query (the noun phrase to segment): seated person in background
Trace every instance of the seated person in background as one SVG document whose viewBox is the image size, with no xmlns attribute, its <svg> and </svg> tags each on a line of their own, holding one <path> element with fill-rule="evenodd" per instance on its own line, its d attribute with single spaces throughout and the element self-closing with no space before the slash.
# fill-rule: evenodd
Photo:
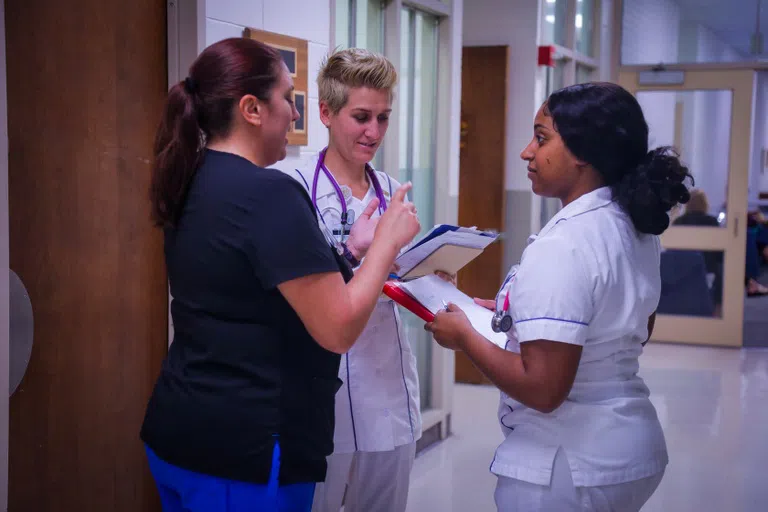
<svg viewBox="0 0 768 512">
<path fill-rule="evenodd" d="M 768 218 L 760 209 L 748 213 L 747 222 L 749 228 L 754 228 L 755 230 L 757 250 L 762 264 L 768 264 Z"/>
<path fill-rule="evenodd" d="M 690 192 L 691 197 L 689 201 L 686 205 L 684 214 L 672 221 L 674 225 L 682 225 L 712 227 L 720 227 L 716 217 L 709 214 L 709 205 L 707 197 L 704 191 L 700 189 L 692 189 Z M 720 251 L 701 251 L 706 269 L 706 273 L 714 275 L 714 280 L 711 287 L 711 294 L 714 306 L 718 309 L 722 302 L 723 262 L 723 253 Z"/>
<path fill-rule="evenodd" d="M 768 243 L 768 225 L 760 221 L 765 219 L 760 212 L 748 214 L 747 234 L 746 268 L 747 296 L 750 297 L 768 295 L 768 287 L 760 284 L 757 280 L 761 272 L 761 265 L 768 256 L 768 248 L 765 247 Z"/>
<path fill-rule="evenodd" d="M 692 189 L 690 192 L 691 197 L 689 202 L 685 206 L 685 213 L 673 221 L 675 225 L 688 225 L 699 226 L 720 227 L 716 217 L 709 214 L 709 205 L 707 197 L 704 191 L 700 189 Z"/>
<path fill-rule="evenodd" d="M 709 204 L 705 193 L 700 189 L 692 189 L 691 194 L 691 199 L 686 206 L 685 213 L 673 221 L 675 225 L 682 225 L 712 227 L 719 227 L 717 218 L 709 214 Z M 754 237 L 748 236 L 747 241 L 745 285 L 748 297 L 768 295 L 768 288 L 757 281 L 759 274 L 759 253 Z M 702 251 L 708 273 L 714 274 L 715 277 L 711 292 L 716 308 L 722 303 L 722 289 L 723 253 L 719 251 Z M 757 217 L 750 213 L 748 226 L 757 225 Z M 764 237 L 768 238 L 768 225 L 764 225 L 765 232 Z"/>
</svg>

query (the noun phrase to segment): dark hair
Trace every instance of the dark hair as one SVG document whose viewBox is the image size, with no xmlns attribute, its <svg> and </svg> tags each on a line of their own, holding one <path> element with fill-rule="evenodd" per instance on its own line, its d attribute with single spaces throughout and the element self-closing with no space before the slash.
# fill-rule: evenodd
<svg viewBox="0 0 768 512">
<path fill-rule="evenodd" d="M 639 103 L 633 95 L 616 84 L 595 82 L 570 86 L 555 92 L 549 97 L 544 111 L 553 117 L 553 125 L 573 155 L 592 166 L 602 177 L 605 184 L 611 188 L 614 199 L 630 217 L 636 229 L 641 232 L 659 235 L 669 226 L 668 212 L 677 204 L 686 203 L 690 197 L 685 180 L 692 177 L 673 148 L 667 146 L 648 151 L 648 126 Z"/>
<path fill-rule="evenodd" d="M 251 94 L 266 101 L 279 76 L 279 65 L 282 61 L 278 52 L 271 47 L 248 38 L 230 38 L 216 43 L 206 48 L 197 58 L 189 69 L 189 76 L 172 87 L 168 94 L 162 119 L 156 135 L 154 147 L 154 160 L 150 192 L 153 220 L 158 226 L 173 227 L 178 222 L 190 184 L 200 164 L 202 153 L 206 140 L 227 135 L 231 126 L 233 108 L 244 95 Z"/>
</svg>

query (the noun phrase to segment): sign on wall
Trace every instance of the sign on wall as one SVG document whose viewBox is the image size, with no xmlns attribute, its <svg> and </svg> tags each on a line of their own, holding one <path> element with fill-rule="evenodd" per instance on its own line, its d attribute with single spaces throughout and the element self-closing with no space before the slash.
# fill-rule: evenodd
<svg viewBox="0 0 768 512">
<path fill-rule="evenodd" d="M 250 28 L 246 28 L 243 36 L 266 44 L 278 50 L 282 56 L 294 81 L 293 99 L 300 116 L 292 125 L 288 135 L 288 145 L 308 145 L 308 135 L 307 95 L 308 87 L 308 44 L 306 40 Z"/>
</svg>

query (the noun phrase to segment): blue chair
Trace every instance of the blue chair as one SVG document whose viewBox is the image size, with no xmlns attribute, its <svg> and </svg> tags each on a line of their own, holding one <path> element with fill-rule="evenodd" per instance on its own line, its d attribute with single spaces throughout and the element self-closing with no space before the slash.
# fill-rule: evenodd
<svg viewBox="0 0 768 512">
<path fill-rule="evenodd" d="M 661 295 L 658 309 L 658 313 L 662 314 L 710 317 L 714 316 L 714 306 L 709 288 L 707 284 L 706 271 L 703 255 L 699 251 L 685 250 L 668 250 L 661 253 Z"/>
</svg>

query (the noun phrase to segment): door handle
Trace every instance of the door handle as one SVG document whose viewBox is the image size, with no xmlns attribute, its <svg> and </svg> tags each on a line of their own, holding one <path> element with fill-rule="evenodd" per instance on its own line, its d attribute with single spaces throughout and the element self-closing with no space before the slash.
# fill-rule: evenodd
<svg viewBox="0 0 768 512">
<path fill-rule="evenodd" d="M 739 228 L 739 218 L 738 216 L 734 216 L 734 237 L 737 238 L 738 238 Z"/>
</svg>

